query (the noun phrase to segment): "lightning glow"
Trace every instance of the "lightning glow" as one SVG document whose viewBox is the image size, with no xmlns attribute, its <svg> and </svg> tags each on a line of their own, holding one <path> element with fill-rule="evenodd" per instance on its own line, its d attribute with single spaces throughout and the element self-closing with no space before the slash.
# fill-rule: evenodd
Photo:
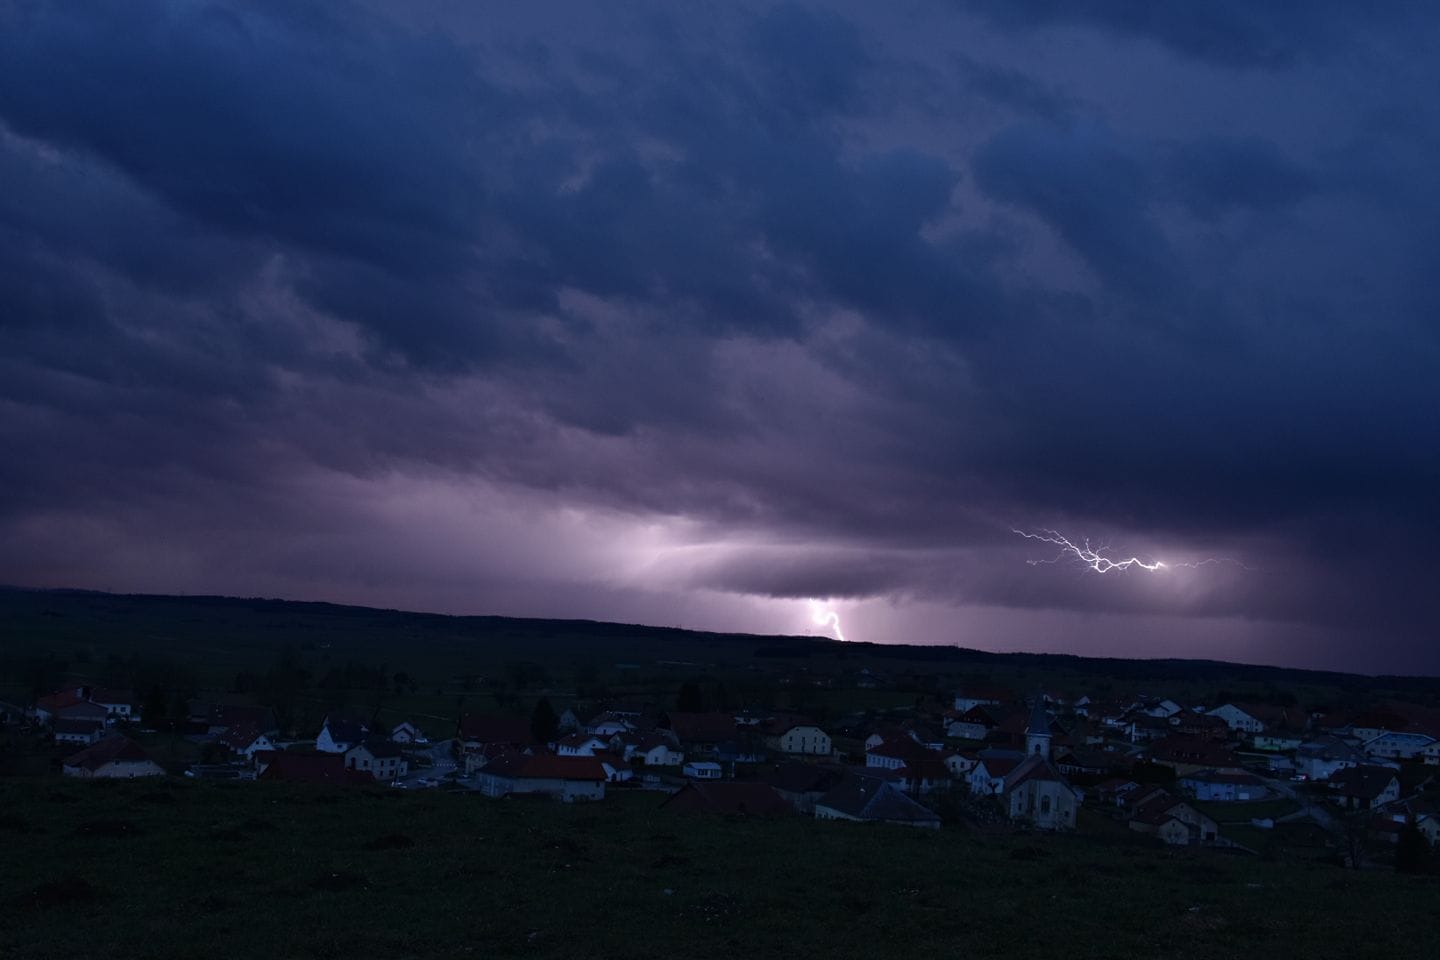
<svg viewBox="0 0 1440 960">
<path fill-rule="evenodd" d="M 1037 533 L 1012 528 L 1012 532 L 1026 538 L 1052 544 L 1061 548 L 1060 555 L 1048 560 L 1026 560 L 1032 566 L 1057 563 L 1070 556 L 1078 560 L 1095 572 L 1103 573 L 1135 567 L 1150 572 L 1160 572 L 1174 568 L 1187 568 L 1196 569 L 1209 565 L 1231 565 L 1250 570 L 1244 563 L 1229 557 L 1213 557 L 1195 561 L 1169 562 L 1158 560 L 1147 561 L 1135 556 L 1120 559 L 1116 559 L 1106 555 L 1107 547 L 1103 543 L 1097 548 L 1092 548 L 1088 539 L 1076 544 L 1058 532 L 1047 528 L 1038 528 Z"/>
<path fill-rule="evenodd" d="M 1092 548 L 1087 538 L 1077 545 L 1056 531 L 1042 528 L 1037 532 L 1028 532 L 1013 527 L 1011 531 L 1025 538 L 1052 544 L 1061 548 L 1060 555 L 1050 560 L 1027 560 L 1027 564 L 1034 565 L 1057 563 L 1069 553 L 1098 574 L 1135 567 L 1151 572 L 1167 570 L 1168 566 L 1164 561 L 1146 561 L 1134 556 L 1122 559 L 1113 559 L 1104 555 L 1105 546 L 1101 545 L 1098 549 Z"/>
<path fill-rule="evenodd" d="M 826 626 L 832 628 L 837 639 L 843 642 L 845 638 L 840 626 L 838 612 L 819 600 L 811 599 L 809 603 L 811 618 L 813 623 L 818 626 Z"/>
</svg>

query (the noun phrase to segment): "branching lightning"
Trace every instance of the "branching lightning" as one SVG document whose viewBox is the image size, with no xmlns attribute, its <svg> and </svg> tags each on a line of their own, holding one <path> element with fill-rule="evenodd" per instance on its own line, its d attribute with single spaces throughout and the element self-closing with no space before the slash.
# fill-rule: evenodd
<svg viewBox="0 0 1440 960">
<path fill-rule="evenodd" d="M 1149 572 L 1159 572 L 1174 568 L 1195 568 L 1215 564 L 1232 564 L 1248 570 L 1244 564 L 1230 558 L 1208 558 L 1196 561 L 1172 562 L 1157 560 L 1148 561 L 1135 556 L 1119 559 L 1107 556 L 1108 547 L 1105 543 L 1092 548 L 1088 538 L 1077 544 L 1056 531 L 1044 527 L 1033 533 L 1012 527 L 1012 532 L 1029 539 L 1051 544 L 1062 548 L 1057 556 L 1047 560 L 1026 560 L 1032 566 L 1057 563 L 1071 556 L 1099 574 L 1136 567 Z"/>
<path fill-rule="evenodd" d="M 812 622 L 818 626 L 826 626 L 832 628 L 837 639 L 843 642 L 845 638 L 840 626 L 838 613 L 827 605 L 818 600 L 812 599 L 809 603 Z"/>
</svg>

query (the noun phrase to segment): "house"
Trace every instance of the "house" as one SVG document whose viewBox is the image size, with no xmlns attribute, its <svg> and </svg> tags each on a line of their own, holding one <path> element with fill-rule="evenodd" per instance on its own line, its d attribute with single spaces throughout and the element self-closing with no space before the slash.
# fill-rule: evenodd
<svg viewBox="0 0 1440 960">
<path fill-rule="evenodd" d="M 692 780 L 675 793 L 670 795 L 660 806 L 665 809 L 683 813 L 722 814 L 766 817 L 789 816 L 795 813 L 794 808 L 771 787 L 763 782 L 703 782 Z"/>
<path fill-rule="evenodd" d="M 52 712 L 52 722 L 67 721 L 78 721 L 98 723 L 103 726 L 109 719 L 109 713 L 106 708 L 88 701 L 81 701 L 58 707 Z"/>
<path fill-rule="evenodd" d="M 53 720 L 52 731 L 54 742 L 85 745 L 97 743 L 105 736 L 106 726 L 104 719 L 73 719 L 65 717 L 58 717 Z"/>
<path fill-rule="evenodd" d="M 1217 717 L 1225 721 L 1228 727 L 1235 732 L 1253 734 L 1264 730 L 1264 724 L 1262 720 L 1232 703 L 1228 703 L 1209 711 L 1209 715 Z"/>
<path fill-rule="evenodd" d="M 952 778 L 956 780 L 965 780 L 978 761 L 973 754 L 960 751 L 948 751 L 941 754 L 941 759 Z"/>
<path fill-rule="evenodd" d="M 967 783 L 972 794 L 979 796 L 997 796 L 1003 793 L 1005 779 L 1026 757 L 1018 751 L 1004 751 L 1002 755 L 981 756 L 966 776 Z"/>
<path fill-rule="evenodd" d="M 257 780 L 308 784 L 318 786 L 351 786 L 374 785 L 374 777 L 361 771 L 348 769 L 345 757 L 338 753 L 297 753 L 284 751 L 258 752 L 255 757 L 258 771 Z"/>
<path fill-rule="evenodd" d="M 1401 760 L 1423 759 L 1425 749 L 1436 742 L 1436 738 L 1424 733 L 1416 732 L 1392 732 L 1384 732 L 1360 745 L 1362 752 L 1371 757 Z"/>
<path fill-rule="evenodd" d="M 1173 733 L 1190 738 L 1218 741 L 1230 739 L 1231 730 L 1227 722 L 1219 716 L 1215 716 L 1192 710 L 1186 710 L 1167 719 Z"/>
<path fill-rule="evenodd" d="M 583 732 L 593 734 L 607 739 L 616 735 L 634 730 L 636 726 L 634 717 L 618 714 L 613 711 L 604 711 L 593 718 L 584 725 Z"/>
<path fill-rule="evenodd" d="M 1178 777 L 1206 769 L 1242 769 L 1239 760 L 1225 745 L 1208 740 L 1176 736 L 1168 736 L 1151 745 L 1148 751 L 1150 761 L 1174 768 Z"/>
<path fill-rule="evenodd" d="M 786 761 L 761 771 L 760 778 L 792 805 L 796 812 L 807 815 L 812 814 L 815 802 L 826 793 L 838 785 L 845 775 L 844 768 L 832 765 L 792 761 Z"/>
<path fill-rule="evenodd" d="M 1244 771 L 1228 771 L 1202 770 L 1187 775 L 1178 780 L 1179 785 L 1200 801 L 1233 802 L 1253 801 L 1265 798 L 1270 791 L 1259 777 Z"/>
<path fill-rule="evenodd" d="M 886 779 L 895 782 L 908 792 L 917 795 L 927 794 L 937 791 L 950 789 L 952 782 L 949 770 L 936 753 L 927 757 L 914 760 L 899 769 L 886 771 Z"/>
<path fill-rule="evenodd" d="M 58 691 L 37 698 L 32 714 L 37 722 L 43 724 L 51 723 L 55 718 L 57 712 L 61 709 L 86 702 L 81 688 L 71 688 Z"/>
<path fill-rule="evenodd" d="M 1110 751 L 1070 748 L 1056 748 L 1054 756 L 1054 761 L 1057 768 L 1067 776 L 1076 776 L 1101 777 L 1113 771 L 1127 770 L 1134 764 L 1130 756 Z"/>
<path fill-rule="evenodd" d="M 159 776 L 164 774 L 163 768 L 153 761 L 137 743 L 122 735 L 111 735 L 65 759 L 62 768 L 63 776 L 90 778 L 110 778 L 114 779 Z"/>
<path fill-rule="evenodd" d="M 132 691 L 123 689 L 113 689 L 97 687 L 90 691 L 89 700 L 102 708 L 106 709 L 111 720 L 128 720 L 132 718 L 134 698 Z"/>
<path fill-rule="evenodd" d="M 277 749 L 268 735 L 260 731 L 253 722 L 248 721 L 229 728 L 220 735 L 218 742 L 234 753 L 252 761 L 257 752 Z"/>
<path fill-rule="evenodd" d="M 962 714 L 977 706 L 998 706 L 1011 702 L 1015 699 L 1011 692 L 1000 688 L 980 686 L 966 686 L 957 691 L 954 698 L 953 707 L 956 712 Z"/>
<path fill-rule="evenodd" d="M 317 752 L 335 754 L 343 754 L 366 739 L 369 733 L 368 725 L 357 719 L 337 714 L 329 714 L 325 719 L 315 744 Z"/>
<path fill-rule="evenodd" d="M 767 747 L 785 754 L 791 755 L 832 756 L 832 744 L 830 736 L 817 726 L 812 723 L 782 719 L 767 723 L 765 741 Z"/>
<path fill-rule="evenodd" d="M 911 762 L 931 756 L 932 752 L 908 737 L 901 737 L 882 741 L 870 747 L 867 740 L 866 766 L 871 768 L 876 767 L 891 769 L 898 769 Z"/>
<path fill-rule="evenodd" d="M 563 757 L 547 754 L 528 755 L 510 751 L 494 759 L 476 775 L 476 779 L 482 793 L 494 797 L 531 794 L 545 795 L 566 802 L 600 800 L 604 798 L 607 775 L 603 764 L 594 757 Z"/>
<path fill-rule="evenodd" d="M 955 738 L 980 741 L 985 739 L 989 732 L 997 726 L 999 721 L 992 708 L 984 705 L 978 705 L 955 715 L 949 720 L 946 730 L 948 736 Z"/>
<path fill-rule="evenodd" d="M 1295 763 L 1296 769 L 1309 780 L 1327 780 L 1340 770 L 1357 766 L 1365 762 L 1367 758 L 1363 751 L 1333 735 L 1325 735 L 1315 740 L 1301 744 L 1296 750 Z"/>
<path fill-rule="evenodd" d="M 495 748 L 506 748 L 518 750 L 533 746 L 534 740 L 528 720 L 518 717 L 497 714 L 475 713 L 463 713 L 457 725 L 456 738 L 467 752 L 484 751 Z"/>
<path fill-rule="evenodd" d="M 1438 739 L 1422 749 L 1422 758 L 1424 763 L 1432 765 L 1440 765 L 1440 739 Z"/>
<path fill-rule="evenodd" d="M 410 721 L 402 721 L 391 729 L 390 740 L 395 743 L 405 745 L 413 744 L 418 745 L 428 744 L 429 740 L 418 726 Z"/>
<path fill-rule="evenodd" d="M 1218 826 L 1214 820 L 1184 801 L 1163 790 L 1154 791 L 1137 806 L 1129 822 L 1130 829 L 1155 835 L 1168 845 L 1213 844 L 1219 837 Z"/>
<path fill-rule="evenodd" d="M 614 753 L 606 751 L 599 751 L 592 756 L 600 763 L 605 773 L 607 783 L 621 783 L 631 781 L 634 776 L 634 770 L 623 758 Z"/>
<path fill-rule="evenodd" d="M 370 738 L 349 748 L 344 754 L 346 769 L 363 772 L 380 781 L 390 782 L 406 775 L 409 770 L 409 763 L 402 752 L 399 744 L 378 738 Z"/>
<path fill-rule="evenodd" d="M 560 739 L 556 744 L 556 753 L 560 756 L 593 756 L 599 751 L 603 751 L 608 747 L 609 739 L 594 734 L 582 733 L 574 733 Z"/>
<path fill-rule="evenodd" d="M 894 785 L 882 779 L 858 775 L 847 777 L 838 785 L 814 802 L 814 817 L 821 820 L 842 820 L 886 823 L 930 829 L 939 829 L 940 816 L 915 801 Z"/>
<path fill-rule="evenodd" d="M 564 733 L 577 732 L 580 728 L 580 722 L 578 716 L 573 708 L 567 707 L 559 713 L 557 719 L 557 730 Z"/>
<path fill-rule="evenodd" d="M 1126 802 L 1126 797 L 1141 786 L 1137 782 L 1121 777 L 1106 779 L 1094 787 L 1094 795 L 1103 804 L 1118 806 L 1124 806 Z"/>
<path fill-rule="evenodd" d="M 610 741 L 610 749 L 622 751 L 623 758 L 628 761 L 637 760 L 645 766 L 680 766 L 684 761 L 684 754 L 675 748 L 673 742 L 666 736 L 658 732 L 646 734 L 637 734 L 633 733 L 618 735 Z"/>
<path fill-rule="evenodd" d="M 205 732 L 213 736 L 221 734 L 227 729 L 242 724 L 253 724 L 259 731 L 272 737 L 279 734 L 278 722 L 273 711 L 267 707 L 249 704 L 214 704 L 192 701 L 192 705 L 203 706 L 205 713 L 199 722 L 205 726 Z"/>
<path fill-rule="evenodd" d="M 1152 699 L 1142 702 L 1136 709 L 1141 713 L 1152 718 L 1167 719 L 1181 713 L 1184 708 L 1179 704 L 1169 699 Z"/>
<path fill-rule="evenodd" d="M 1332 798 L 1344 808 L 1365 810 L 1378 808 L 1399 799 L 1400 786 L 1397 772 L 1393 768 L 1366 764 L 1338 770 L 1329 777 Z"/>
<path fill-rule="evenodd" d="M 719 763 L 704 761 L 692 761 L 684 764 L 681 772 L 686 778 L 704 780 L 719 780 L 722 775 L 722 769 Z"/>
<path fill-rule="evenodd" d="M 1295 750 L 1304 742 L 1304 738 L 1297 733 L 1280 728 L 1268 728 L 1263 731 L 1254 735 L 1252 742 L 1255 749 L 1263 751 L 1285 752 Z"/>
<path fill-rule="evenodd" d="M 666 718 L 669 728 L 685 753 L 692 756 L 714 756 L 721 744 L 736 740 L 739 735 L 734 717 L 725 713 L 700 713 L 675 711 L 668 714 Z"/>
</svg>

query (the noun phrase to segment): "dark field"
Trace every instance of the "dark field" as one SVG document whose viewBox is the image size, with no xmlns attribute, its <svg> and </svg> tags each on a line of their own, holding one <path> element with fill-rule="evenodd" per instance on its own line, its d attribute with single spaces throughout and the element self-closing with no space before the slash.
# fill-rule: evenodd
<svg viewBox="0 0 1440 960">
<path fill-rule="evenodd" d="M 1435 879 L 1197 852 L 1174 853 L 1119 837 L 980 837 L 949 828 L 938 833 L 855 824 L 686 818 L 659 810 L 656 794 L 617 795 L 591 806 L 379 791 L 336 792 L 266 784 L 221 785 L 170 780 L 116 783 L 18 779 L 0 783 L 0 957 L 344 957 L 519 956 L 552 957 L 1253 957 L 1440 957 L 1440 885 Z"/>
</svg>

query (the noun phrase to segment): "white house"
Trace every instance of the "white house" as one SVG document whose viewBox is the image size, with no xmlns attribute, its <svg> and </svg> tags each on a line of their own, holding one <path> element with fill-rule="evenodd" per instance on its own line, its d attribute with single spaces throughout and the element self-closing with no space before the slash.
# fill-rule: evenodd
<svg viewBox="0 0 1440 960">
<path fill-rule="evenodd" d="M 88 719 L 59 717 L 54 720 L 52 730 L 55 743 L 63 743 L 85 745 L 97 743 L 105 736 L 106 726 L 104 719 Z"/>
<path fill-rule="evenodd" d="M 428 744 L 429 740 L 417 725 L 409 721 L 403 721 L 393 727 L 390 733 L 390 740 L 395 743 L 402 744 Z"/>
<path fill-rule="evenodd" d="M 1311 780 L 1327 780 L 1340 770 L 1357 766 L 1366 760 L 1365 754 L 1357 748 L 1333 736 L 1327 736 L 1316 740 L 1302 744 L 1296 751 L 1295 763 L 1297 771 Z"/>
<path fill-rule="evenodd" d="M 138 744 L 124 736 L 112 735 L 65 759 L 62 770 L 64 776 L 87 778 L 127 778 L 161 776 L 165 771 L 148 756 Z"/>
<path fill-rule="evenodd" d="M 1438 741 L 1428 734 L 1399 732 L 1385 732 L 1363 743 L 1361 749 L 1367 756 L 1401 760 L 1412 760 L 1423 757 L 1426 748 Z"/>
<path fill-rule="evenodd" d="M 974 707 L 988 705 L 997 706 L 1008 701 L 1012 698 L 1009 692 L 995 689 L 974 687 L 962 689 L 956 693 L 953 705 L 955 711 L 962 714 Z"/>
<path fill-rule="evenodd" d="M 560 739 L 556 744 L 556 752 L 558 756 L 573 757 L 592 757 L 599 751 L 605 750 L 608 744 L 608 739 L 595 734 L 575 733 Z"/>
<path fill-rule="evenodd" d="M 371 739 L 355 745 L 344 753 L 345 768 L 368 774 L 377 780 L 389 782 L 404 776 L 408 773 L 408 763 L 398 745 L 392 742 L 376 739 Z"/>
<path fill-rule="evenodd" d="M 344 754 L 351 748 L 364 740 L 368 732 L 366 725 L 357 721 L 331 715 L 327 716 L 316 741 L 317 752 Z"/>
<path fill-rule="evenodd" d="M 993 757 L 983 757 L 978 760 L 966 776 L 967 784 L 972 794 L 979 796 L 997 796 L 1003 793 L 1006 776 L 1020 764 L 1024 757 L 1017 753 L 1012 756 Z"/>
<path fill-rule="evenodd" d="M 684 761 L 684 753 L 676 748 L 671 741 L 658 734 L 622 736 L 611 740 L 611 749 L 623 749 L 623 757 L 627 760 L 640 759 L 645 766 L 680 766 Z"/>
<path fill-rule="evenodd" d="M 813 724 L 800 723 L 796 724 L 782 723 L 772 728 L 771 735 L 766 738 L 767 744 L 783 753 L 794 755 L 807 755 L 830 756 L 832 752 L 832 741 L 828 734 Z"/>
<path fill-rule="evenodd" d="M 1252 734 L 1261 732 L 1264 728 L 1263 722 L 1232 703 L 1228 703 L 1208 711 L 1208 715 L 1219 717 L 1225 721 L 1232 731 Z"/>
<path fill-rule="evenodd" d="M 252 761 L 256 753 L 276 749 L 275 743 L 252 723 L 245 723 L 228 728 L 219 738 L 219 742 L 236 754 Z"/>
<path fill-rule="evenodd" d="M 1440 740 L 1436 740 L 1424 747 L 1421 753 L 1424 763 L 1432 765 L 1440 765 Z"/>
<path fill-rule="evenodd" d="M 617 715 L 607 711 L 600 714 L 590 720 L 584 727 L 584 731 L 607 739 L 616 735 L 636 729 L 633 721 L 627 717 Z"/>
<path fill-rule="evenodd" d="M 1170 699 L 1148 701 L 1141 705 L 1140 712 L 1152 718 L 1166 719 L 1182 712 L 1183 707 Z"/>
<path fill-rule="evenodd" d="M 719 763 L 700 761 L 685 763 L 681 771 L 685 777 L 700 780 L 719 780 L 722 775 L 722 769 Z"/>
</svg>

